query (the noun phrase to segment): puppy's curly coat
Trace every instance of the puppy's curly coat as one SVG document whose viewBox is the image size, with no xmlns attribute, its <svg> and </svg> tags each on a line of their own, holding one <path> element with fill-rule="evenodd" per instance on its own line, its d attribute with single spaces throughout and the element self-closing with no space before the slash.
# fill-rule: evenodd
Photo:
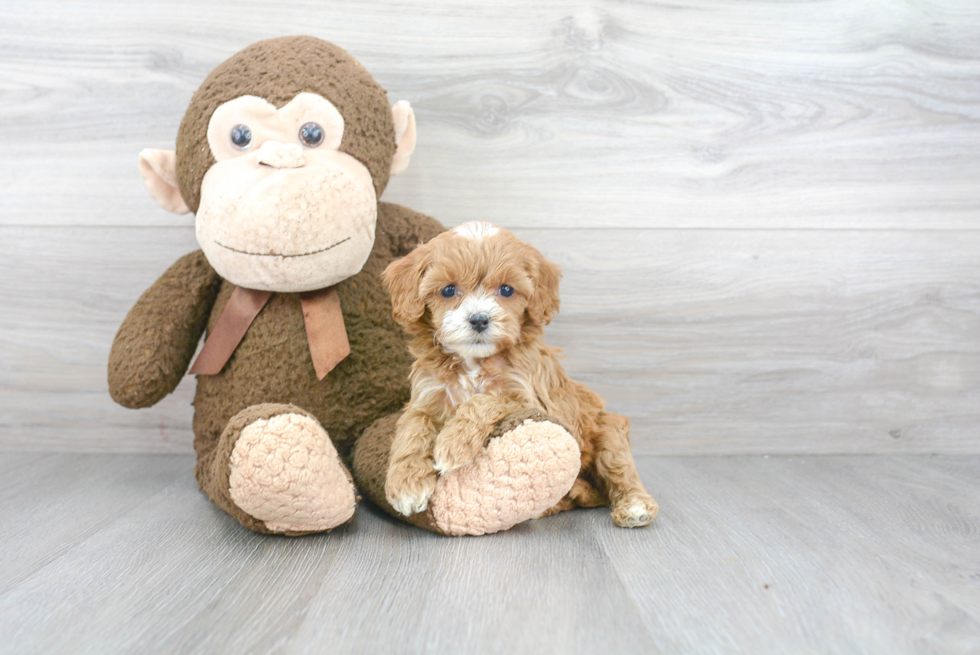
<svg viewBox="0 0 980 655">
<path fill-rule="evenodd" d="M 543 328 L 558 311 L 560 269 L 511 233 L 487 222 L 466 223 L 433 239 L 388 266 L 383 277 L 392 298 L 395 319 L 415 338 L 409 347 L 416 360 L 411 370 L 412 396 L 397 426 L 386 483 L 386 496 L 394 508 L 406 515 L 423 510 L 440 474 L 471 463 L 481 451 L 496 422 L 514 412 L 531 406 L 553 417 L 575 437 L 581 450 L 581 471 L 569 494 L 544 515 L 580 506 L 591 507 L 611 504 L 614 523 L 625 528 L 650 524 L 659 509 L 655 500 L 647 493 L 637 473 L 630 448 L 627 418 L 604 411 L 604 402 L 597 394 L 568 377 L 558 359 L 559 351 L 543 342 Z"/>
</svg>

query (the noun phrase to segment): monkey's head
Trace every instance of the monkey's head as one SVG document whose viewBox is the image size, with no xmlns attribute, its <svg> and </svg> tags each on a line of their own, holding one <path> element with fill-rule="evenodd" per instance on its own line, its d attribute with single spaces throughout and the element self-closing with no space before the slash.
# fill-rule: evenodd
<svg viewBox="0 0 980 655">
<path fill-rule="evenodd" d="M 373 247 L 377 214 L 377 201 L 391 176 L 405 169 L 415 145 L 415 118 L 407 101 L 389 107 L 385 91 L 357 61 L 337 46 L 310 36 L 276 38 L 252 44 L 217 67 L 195 93 L 178 132 L 176 151 L 146 150 L 140 153 L 140 170 L 149 192 L 163 208 L 178 213 L 195 212 L 197 240 L 209 262 L 222 277 L 241 287 L 293 293 L 328 287 L 359 272 Z"/>
</svg>

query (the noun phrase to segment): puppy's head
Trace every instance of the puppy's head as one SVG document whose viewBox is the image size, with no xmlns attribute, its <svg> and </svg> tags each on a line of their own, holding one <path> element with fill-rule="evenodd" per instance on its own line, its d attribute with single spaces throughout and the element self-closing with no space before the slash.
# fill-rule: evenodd
<svg viewBox="0 0 980 655">
<path fill-rule="evenodd" d="M 392 298 L 394 319 L 413 334 L 431 334 L 444 350 L 468 359 L 488 357 L 505 350 L 519 342 L 526 327 L 547 325 L 559 308 L 558 286 L 561 274 L 558 266 L 545 260 L 537 250 L 519 240 L 510 232 L 485 222 L 470 222 L 438 236 L 388 266 L 382 276 Z"/>
</svg>

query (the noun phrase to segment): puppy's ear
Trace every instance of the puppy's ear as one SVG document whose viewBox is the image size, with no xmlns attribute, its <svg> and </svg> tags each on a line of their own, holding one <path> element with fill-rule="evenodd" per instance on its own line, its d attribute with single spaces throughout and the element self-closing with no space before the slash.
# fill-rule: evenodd
<svg viewBox="0 0 980 655">
<path fill-rule="evenodd" d="M 393 316 L 396 322 L 407 328 L 418 321 L 425 312 L 425 303 L 420 293 L 419 288 L 422 278 L 429 263 L 429 248 L 425 245 L 420 245 L 406 256 L 392 262 L 384 271 L 382 277 L 385 285 L 391 297 L 393 310 Z"/>
<path fill-rule="evenodd" d="M 560 306 L 559 283 L 562 274 L 559 266 L 546 260 L 535 248 L 528 247 L 529 273 L 534 285 L 534 290 L 528 302 L 527 311 L 530 320 L 539 325 L 547 325 L 558 311 Z"/>
</svg>

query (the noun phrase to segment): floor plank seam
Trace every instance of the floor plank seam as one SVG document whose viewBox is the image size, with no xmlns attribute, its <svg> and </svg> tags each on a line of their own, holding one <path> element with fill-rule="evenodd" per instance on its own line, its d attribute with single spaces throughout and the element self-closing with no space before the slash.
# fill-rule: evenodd
<svg viewBox="0 0 980 655">
<path fill-rule="evenodd" d="M 626 583 L 614 559 L 603 542 L 603 540 L 598 537 L 595 517 L 589 524 L 589 535 L 598 545 L 600 550 L 605 556 L 621 587 L 624 591 L 629 601 L 630 605 L 640 619 L 652 644 L 657 645 L 657 641 L 651 626 L 648 622 L 646 614 L 641 608 L 635 595 L 631 590 L 631 586 Z M 600 520 L 611 520 L 610 516 L 603 516 Z M 650 528 L 638 528 L 638 530 L 648 531 Z M 626 528 L 616 528 L 619 529 L 628 529 Z"/>
</svg>

